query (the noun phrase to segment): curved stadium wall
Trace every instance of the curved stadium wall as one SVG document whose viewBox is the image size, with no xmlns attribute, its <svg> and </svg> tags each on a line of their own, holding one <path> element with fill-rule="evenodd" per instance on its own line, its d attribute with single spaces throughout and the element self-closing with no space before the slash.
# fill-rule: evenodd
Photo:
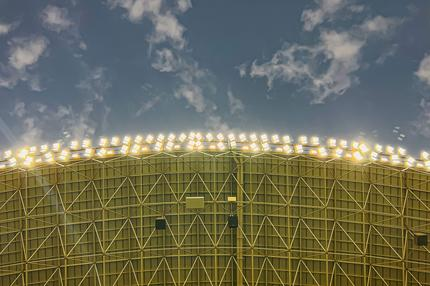
<svg viewBox="0 0 430 286">
<path fill-rule="evenodd" d="M 226 138 L 223 146 L 218 142 L 213 146 L 187 142 L 189 148 L 178 147 L 167 150 L 165 141 L 160 147 L 156 138 L 151 144 L 139 144 L 139 151 L 132 152 L 135 143 L 125 142 L 116 147 L 100 145 L 90 155 L 84 156 L 88 147 L 76 146 L 65 153 L 57 148 L 53 151 L 38 150 L 30 165 L 25 163 L 32 150 L 11 157 L 10 151 L 0 172 L 0 285 L 390 285 L 430 285 L 430 253 L 425 240 L 430 229 L 430 173 L 415 162 L 413 166 L 405 167 L 406 157 L 399 155 L 400 164 L 367 160 L 364 154 L 372 151 L 361 149 L 362 157 L 351 147 L 343 146 L 343 156 L 334 156 L 338 144 L 327 148 L 326 152 L 309 144 L 301 144 L 302 151 L 293 145 L 285 152 L 286 143 L 269 143 L 269 149 L 260 140 L 254 145 L 238 141 L 233 145 Z M 189 205 L 197 201 L 202 199 L 203 206 Z M 393 155 L 378 153 L 380 157 Z"/>
</svg>

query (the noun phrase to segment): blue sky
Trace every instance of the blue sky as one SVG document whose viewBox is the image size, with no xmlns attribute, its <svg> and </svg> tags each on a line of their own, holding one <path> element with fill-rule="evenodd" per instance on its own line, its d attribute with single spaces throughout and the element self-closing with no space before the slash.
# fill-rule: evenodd
<svg viewBox="0 0 430 286">
<path fill-rule="evenodd" d="M 1 0 L 0 6 L 0 145 L 5 148 L 79 138 L 157 132 L 178 132 L 191 130 L 276 132 L 280 134 L 334 136 L 349 139 L 364 138 L 369 141 L 404 146 L 413 153 L 429 148 L 430 124 L 430 1 L 423 1 L 371 1 L 335 0 L 293 1 L 153 0 L 48 1 Z"/>
</svg>

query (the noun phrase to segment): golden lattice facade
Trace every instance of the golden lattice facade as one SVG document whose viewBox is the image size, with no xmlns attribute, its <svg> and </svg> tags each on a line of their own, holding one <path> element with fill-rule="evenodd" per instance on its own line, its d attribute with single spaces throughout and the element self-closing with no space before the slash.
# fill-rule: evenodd
<svg viewBox="0 0 430 286">
<path fill-rule="evenodd" d="M 428 246 L 417 246 L 416 236 L 430 233 L 430 173 L 424 170 L 410 169 L 374 162 L 354 162 L 340 158 L 318 158 L 303 154 L 277 154 L 273 152 L 252 153 L 238 150 L 212 151 L 187 151 L 151 152 L 137 156 L 117 155 L 107 158 L 91 158 L 29 168 L 7 168 L 0 171 L 0 285 L 260 285 L 430 285 L 430 255 Z M 204 196 L 204 209 L 186 209 L 186 198 Z M 163 216 L 167 222 L 165 230 L 156 230 L 154 221 Z M 238 228 L 230 228 L 227 222 L 230 214 L 238 215 Z M 227 197 L 236 197 L 236 202 L 228 202 Z"/>
</svg>

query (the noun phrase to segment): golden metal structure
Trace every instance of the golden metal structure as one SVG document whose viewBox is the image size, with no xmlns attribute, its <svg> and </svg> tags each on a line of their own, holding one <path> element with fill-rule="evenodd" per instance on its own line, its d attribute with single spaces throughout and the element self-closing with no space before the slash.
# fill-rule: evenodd
<svg viewBox="0 0 430 286">
<path fill-rule="evenodd" d="M 430 252 L 428 246 L 417 246 L 413 235 L 430 233 L 430 173 L 416 169 L 411 169 L 373 162 L 356 162 L 339 158 L 318 158 L 303 154 L 252 153 L 236 150 L 187 152 L 183 151 L 152 152 L 141 155 L 117 155 L 107 158 L 91 158 L 24 169 L 18 167 L 0 170 L 0 285 L 176 285 L 430 285 Z M 204 209 L 186 209 L 186 197 L 205 197 Z M 239 228 L 228 228 L 227 219 L 231 213 L 238 214 Z M 162 216 L 167 220 L 166 230 L 155 230 L 154 221 Z M 236 202 L 228 202 L 228 197 L 236 197 Z"/>
</svg>

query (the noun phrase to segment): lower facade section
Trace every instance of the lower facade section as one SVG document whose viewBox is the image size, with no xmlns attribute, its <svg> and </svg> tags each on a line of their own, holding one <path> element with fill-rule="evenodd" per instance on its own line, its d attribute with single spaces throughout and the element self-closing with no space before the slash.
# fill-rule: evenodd
<svg viewBox="0 0 430 286">
<path fill-rule="evenodd" d="M 233 152 L 207 154 L 193 152 L 189 153 L 152 154 L 138 158 L 120 157 L 102 161 L 91 160 L 27 170 L 8 170 L 0 173 L 0 285 L 176 285 L 430 285 L 430 250 L 424 240 L 417 242 L 417 237 L 425 238 L 430 231 L 430 174 L 373 164 L 360 164 L 339 160 L 319 160 L 305 156 L 287 156 Z"/>
</svg>

